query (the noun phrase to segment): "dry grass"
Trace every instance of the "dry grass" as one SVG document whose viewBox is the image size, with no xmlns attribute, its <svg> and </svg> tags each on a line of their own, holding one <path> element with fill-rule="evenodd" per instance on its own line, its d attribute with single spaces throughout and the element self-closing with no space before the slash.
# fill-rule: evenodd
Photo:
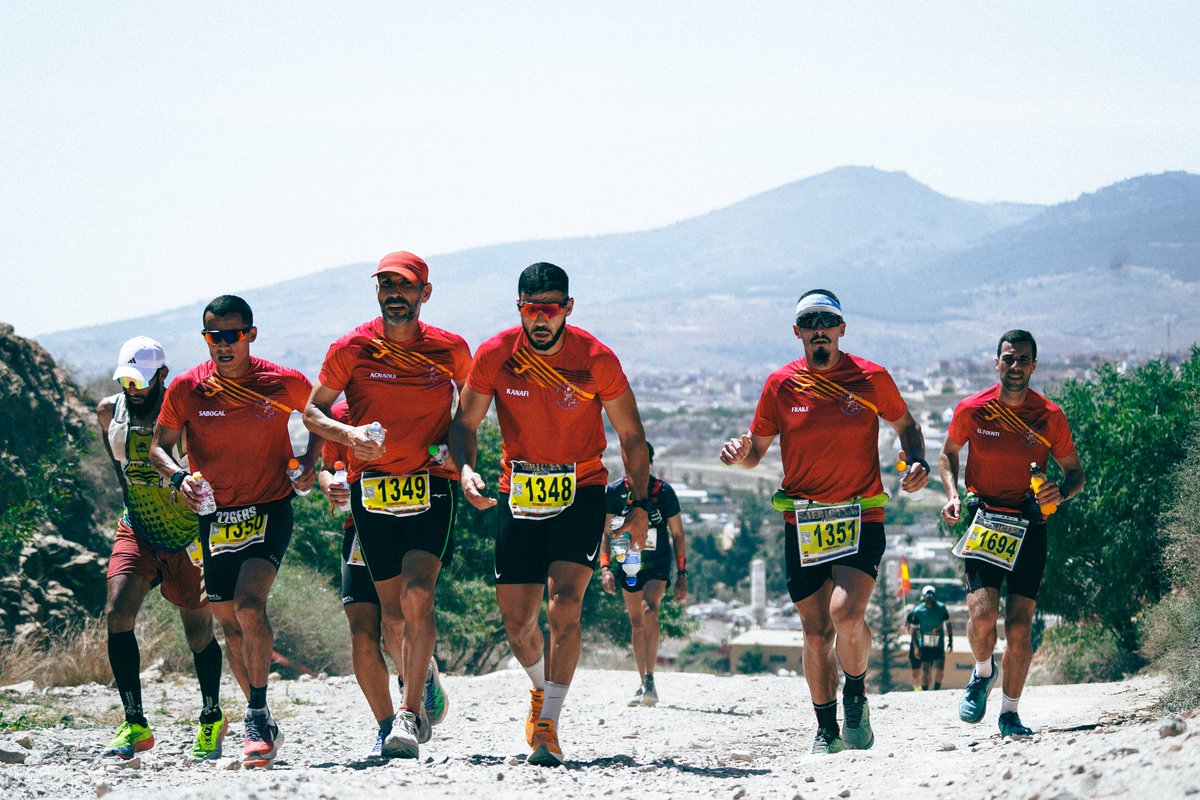
<svg viewBox="0 0 1200 800">
<path fill-rule="evenodd" d="M 32 680 L 40 687 L 76 685 L 90 683 L 109 684 L 113 679 L 108 659 L 106 627 L 103 618 L 90 618 L 77 628 L 54 636 L 43 632 L 18 639 L 0 639 L 0 684 L 9 684 Z M 146 650 L 152 651 L 161 637 L 161 629 L 156 621 L 149 620 L 138 629 L 139 641 Z"/>
</svg>

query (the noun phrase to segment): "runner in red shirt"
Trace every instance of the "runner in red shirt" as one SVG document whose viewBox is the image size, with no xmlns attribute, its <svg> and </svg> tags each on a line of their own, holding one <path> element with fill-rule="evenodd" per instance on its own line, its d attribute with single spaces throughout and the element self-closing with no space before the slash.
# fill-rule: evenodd
<svg viewBox="0 0 1200 800">
<path fill-rule="evenodd" d="M 954 550 L 964 556 L 968 589 L 968 637 L 977 663 L 958 707 L 961 720 L 977 724 L 986 712 L 987 697 L 996 676 L 995 651 L 1000 586 L 1007 580 L 1003 693 L 999 727 L 1004 736 L 1033 734 L 1020 720 L 1017 708 L 1032 657 L 1031 627 L 1047 556 L 1047 528 L 1042 509 L 1064 501 L 1081 491 L 1086 480 L 1065 416 L 1059 407 L 1028 387 L 1037 364 L 1037 345 L 1031 333 L 1013 329 L 1000 337 L 995 364 L 1000 383 L 964 400 L 956 408 L 940 458 L 940 472 L 948 497 L 941 516 L 952 525 L 963 519 L 963 503 L 958 490 L 959 454 L 964 444 L 970 444 L 966 469 L 968 533 Z M 1046 479 L 1034 495 L 1030 488 L 1031 465 L 1036 465 L 1044 478 L 1048 458 L 1052 457 L 1065 475 L 1061 485 Z"/>
<path fill-rule="evenodd" d="M 804 667 L 818 722 L 812 753 L 871 748 L 874 740 L 865 691 L 865 679 L 872 637 L 863 617 L 874 587 L 885 546 L 883 503 L 888 499 L 882 488 L 878 447 L 879 417 L 896 431 L 911 463 L 901 485 L 905 491 L 916 492 L 929 481 L 922 434 L 886 369 L 839 349 L 846 324 L 839 299 L 828 290 L 812 290 L 801 296 L 796 309 L 795 335 L 803 344 L 805 356 L 774 372 L 766 382 L 749 432 L 726 443 L 719 456 L 723 463 L 750 469 L 758 464 L 778 435 L 785 476 L 773 504 L 785 513 L 785 553 L 789 593 L 802 619 L 805 636 Z M 845 675 L 843 694 L 845 729 L 838 730 L 836 694 L 838 661 Z"/>
<path fill-rule="evenodd" d="M 626 474 L 631 477 L 633 505 L 625 523 L 638 547 L 645 544 L 649 509 L 649 460 L 637 403 L 614 353 L 588 333 L 565 323 L 573 308 L 567 273 L 553 264 L 535 263 L 522 272 L 518 284 L 521 325 L 502 332 L 479 347 L 451 429 L 451 451 L 461 469 L 464 496 L 479 510 L 497 506 L 497 500 L 483 495 L 484 481 L 476 471 L 477 429 L 495 398 L 502 437 L 502 453 L 495 561 L 496 595 L 511 649 L 534 683 L 525 734 L 531 748 L 530 763 L 549 766 L 563 763 L 557 733 L 560 712 L 579 658 L 581 644 L 580 615 L 583 597 L 596 565 L 604 523 L 607 471 L 600 460 L 606 444 L 601 417 L 602 407 L 619 436 Z M 538 624 L 543 594 L 548 588 L 550 633 L 548 651 Z"/>
<path fill-rule="evenodd" d="M 420 744 L 429 741 L 432 725 L 443 721 L 448 702 L 439 680 L 433 655 L 436 637 L 434 591 L 441 569 L 451 559 L 458 474 L 448 455 L 448 429 L 456 388 L 462 390 L 470 363 L 470 351 L 463 338 L 420 321 L 420 310 L 433 293 L 426 263 L 416 255 L 405 251 L 385 255 L 374 274 L 381 317 L 363 324 L 331 345 L 304 413 L 312 431 L 347 448 L 352 511 L 363 557 L 369 569 L 379 600 L 384 642 L 400 673 L 408 676 L 401 708 L 393 718 L 380 720 L 380 755 L 417 758 Z M 333 417 L 330 406 L 344 390 L 349 410 L 348 424 Z M 371 423 L 381 425 L 381 442 L 370 438 Z"/>
<path fill-rule="evenodd" d="M 251 356 L 249 350 L 257 334 L 250 306 L 242 298 L 226 294 L 213 300 L 203 311 L 204 334 L 212 359 L 185 372 L 168 387 L 152 444 L 152 461 L 158 472 L 180 491 L 194 511 L 200 509 L 202 482 L 182 468 L 170 453 L 185 434 L 191 467 L 211 485 L 217 510 L 199 517 L 207 596 L 225 633 L 229 663 L 248 700 L 243 762 L 248 766 L 270 766 L 283 740 L 282 732 L 267 707 L 266 687 L 275 639 L 266 613 L 266 600 L 291 537 L 293 488 L 306 493 L 314 481 L 313 463 L 321 440 L 308 437 L 306 452 L 299 458 L 304 470 L 294 484 L 285 471 L 293 453 L 289 419 L 295 419 L 304 435 L 300 414 L 312 384 L 300 373 Z"/>
</svg>

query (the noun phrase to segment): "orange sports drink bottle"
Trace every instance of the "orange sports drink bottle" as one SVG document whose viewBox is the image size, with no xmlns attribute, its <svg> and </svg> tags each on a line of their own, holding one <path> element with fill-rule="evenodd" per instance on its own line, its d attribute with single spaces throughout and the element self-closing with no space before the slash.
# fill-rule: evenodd
<svg viewBox="0 0 1200 800">
<path fill-rule="evenodd" d="M 1030 466 L 1030 485 L 1035 495 L 1046 480 L 1044 475 L 1041 471 L 1036 462 L 1032 462 Z M 1049 503 L 1044 505 L 1039 505 L 1044 516 L 1047 517 L 1055 513 L 1057 507 L 1057 503 Z"/>
</svg>

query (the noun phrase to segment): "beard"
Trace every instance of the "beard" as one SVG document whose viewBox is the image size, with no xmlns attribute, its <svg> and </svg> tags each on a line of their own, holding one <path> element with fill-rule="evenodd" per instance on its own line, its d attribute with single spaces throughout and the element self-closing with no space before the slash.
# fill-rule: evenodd
<svg viewBox="0 0 1200 800">
<path fill-rule="evenodd" d="M 546 351 L 552 349 L 560 340 L 566 328 L 565 324 L 560 327 L 558 331 L 552 334 L 551 338 L 543 344 L 540 344 L 531 337 L 529 330 L 525 330 L 526 341 L 535 351 Z"/>
<path fill-rule="evenodd" d="M 831 356 L 831 351 L 825 345 L 820 345 L 813 349 L 811 361 L 816 366 L 823 367 L 829 364 Z"/>
<path fill-rule="evenodd" d="M 131 416 L 144 417 L 153 416 L 158 410 L 164 391 L 164 387 L 162 381 L 157 381 L 148 393 L 139 397 L 132 396 L 127 390 L 122 389 Z"/>
<path fill-rule="evenodd" d="M 381 315 L 388 324 L 398 326 L 408 324 L 414 320 L 416 313 L 416 308 L 406 304 L 401 310 L 390 310 L 385 304 L 381 304 Z"/>
</svg>

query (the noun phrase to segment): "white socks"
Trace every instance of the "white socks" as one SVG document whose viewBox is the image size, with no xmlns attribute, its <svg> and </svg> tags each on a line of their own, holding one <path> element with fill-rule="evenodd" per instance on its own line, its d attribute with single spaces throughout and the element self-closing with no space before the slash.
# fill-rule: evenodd
<svg viewBox="0 0 1200 800">
<path fill-rule="evenodd" d="M 1000 713 L 1015 712 L 1018 710 L 1018 704 L 1021 697 L 1012 698 L 1002 693 L 1002 704 L 1000 709 Z"/>
<path fill-rule="evenodd" d="M 975 664 L 974 671 L 976 675 L 982 678 L 986 678 L 992 676 L 992 661 L 990 657 L 988 660 L 982 662 L 978 661 Z"/>
<path fill-rule="evenodd" d="M 546 681 L 541 718 L 552 720 L 557 728 L 560 714 L 564 701 L 569 689 L 569 684 L 562 684 Z"/>
<path fill-rule="evenodd" d="M 546 686 L 545 675 L 545 660 L 543 655 L 534 664 L 523 667 L 533 684 L 533 688 L 539 691 L 544 690 Z"/>
</svg>

